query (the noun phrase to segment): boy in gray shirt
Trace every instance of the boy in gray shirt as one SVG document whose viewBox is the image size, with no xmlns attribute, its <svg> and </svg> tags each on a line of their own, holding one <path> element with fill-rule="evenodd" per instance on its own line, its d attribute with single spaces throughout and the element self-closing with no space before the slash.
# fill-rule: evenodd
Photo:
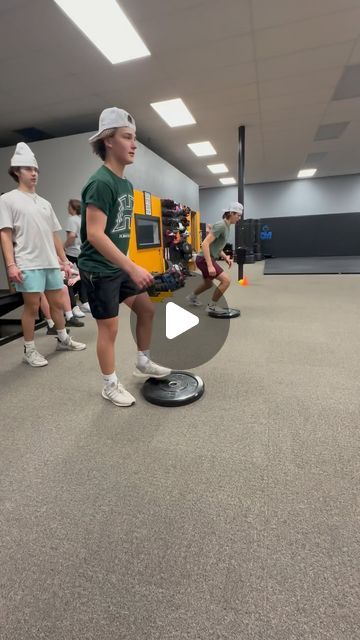
<svg viewBox="0 0 360 640">
<path fill-rule="evenodd" d="M 223 251 L 224 246 L 228 241 L 230 233 L 230 225 L 235 224 L 241 219 L 243 212 L 243 205 L 237 202 L 230 204 L 229 210 L 225 211 L 221 220 L 213 224 L 210 231 L 203 241 L 201 250 L 196 259 L 196 265 L 201 272 L 203 277 L 203 281 L 195 291 L 186 298 L 189 304 L 195 306 L 202 306 L 198 296 L 202 293 L 211 288 L 213 280 L 217 279 L 220 283 L 213 293 L 212 299 L 205 310 L 221 314 L 227 310 L 217 304 L 229 286 L 231 281 L 228 275 L 224 273 L 223 269 L 216 261 L 217 257 L 222 257 L 226 261 L 230 268 L 233 262 Z"/>
</svg>

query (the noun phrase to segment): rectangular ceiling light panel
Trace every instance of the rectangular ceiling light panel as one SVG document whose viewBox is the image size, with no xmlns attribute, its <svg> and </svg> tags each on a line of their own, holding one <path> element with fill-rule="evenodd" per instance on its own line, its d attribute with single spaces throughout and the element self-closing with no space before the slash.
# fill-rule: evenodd
<svg viewBox="0 0 360 640">
<path fill-rule="evenodd" d="M 215 149 L 212 144 L 208 141 L 203 141 L 205 142 L 194 143 L 188 144 L 188 146 L 196 156 L 200 157 L 201 156 L 207 156 L 216 155 L 217 153 Z"/>
<path fill-rule="evenodd" d="M 217 164 L 207 165 L 208 169 L 214 174 L 222 173 L 226 173 L 229 171 L 226 165 L 221 163 L 222 164 Z"/>
<path fill-rule="evenodd" d="M 316 168 L 311 168 L 313 169 L 308 169 L 300 170 L 297 177 L 300 178 L 308 178 L 312 177 L 316 174 L 317 170 Z"/>
<path fill-rule="evenodd" d="M 177 98 L 175 99 L 151 103 L 151 106 L 170 127 L 175 127 L 196 124 L 195 120 L 191 113 L 186 106 L 181 98 Z"/>
<path fill-rule="evenodd" d="M 225 185 L 232 185 L 236 184 L 236 182 L 235 178 L 231 177 L 227 177 L 229 178 L 223 178 L 219 179 L 222 184 Z"/>
<path fill-rule="evenodd" d="M 56 3 L 76 25 L 92 42 L 112 64 L 149 56 L 150 52 L 132 25 L 123 11 L 115 0 L 55 0 Z"/>
</svg>

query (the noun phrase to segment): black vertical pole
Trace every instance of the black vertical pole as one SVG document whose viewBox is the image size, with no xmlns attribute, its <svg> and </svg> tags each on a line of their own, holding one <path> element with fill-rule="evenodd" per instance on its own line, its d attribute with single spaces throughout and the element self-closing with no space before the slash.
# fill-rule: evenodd
<svg viewBox="0 0 360 640">
<path fill-rule="evenodd" d="M 241 125 L 238 130 L 238 202 L 244 206 L 244 198 L 245 154 L 245 126 Z M 240 222 L 235 225 L 235 249 L 237 249 L 241 242 L 240 235 Z M 243 279 L 243 264 L 238 263 L 238 280 Z"/>
</svg>

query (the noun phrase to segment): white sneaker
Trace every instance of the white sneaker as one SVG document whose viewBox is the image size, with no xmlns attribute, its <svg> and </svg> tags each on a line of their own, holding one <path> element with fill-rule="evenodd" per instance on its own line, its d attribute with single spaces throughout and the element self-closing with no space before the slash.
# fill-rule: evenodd
<svg viewBox="0 0 360 640">
<path fill-rule="evenodd" d="M 194 294 L 188 294 L 190 295 L 186 296 L 186 299 L 189 304 L 193 306 L 202 306 L 202 304 L 198 297 Z"/>
<path fill-rule="evenodd" d="M 155 363 L 148 359 L 147 364 L 141 367 L 137 366 L 136 367 L 133 375 L 138 378 L 145 379 L 150 377 L 160 379 L 165 378 L 170 375 L 172 370 L 168 368 L 159 365 Z"/>
<path fill-rule="evenodd" d="M 76 305 L 72 310 L 73 315 L 77 318 L 81 318 L 85 317 L 85 313 L 83 313 L 78 305 Z"/>
<path fill-rule="evenodd" d="M 91 313 L 91 310 L 88 302 L 87 302 L 80 305 L 80 310 L 85 313 Z"/>
<path fill-rule="evenodd" d="M 86 344 L 74 341 L 71 336 L 68 335 L 68 340 L 63 342 L 58 337 L 57 342 L 56 350 L 59 351 L 80 351 L 86 349 Z"/>
<path fill-rule="evenodd" d="M 208 312 L 212 312 L 217 314 L 222 315 L 228 314 L 228 310 L 211 303 L 207 305 L 206 310 Z"/>
<path fill-rule="evenodd" d="M 23 357 L 23 361 L 27 363 L 33 367 L 42 367 L 48 365 L 48 361 L 35 349 L 33 349 L 25 352 Z"/>
<path fill-rule="evenodd" d="M 135 399 L 123 386 L 123 385 L 118 382 L 116 383 L 112 383 L 108 385 L 105 385 L 102 391 L 102 397 L 109 400 L 114 404 L 118 406 L 130 406 L 135 403 Z"/>
</svg>

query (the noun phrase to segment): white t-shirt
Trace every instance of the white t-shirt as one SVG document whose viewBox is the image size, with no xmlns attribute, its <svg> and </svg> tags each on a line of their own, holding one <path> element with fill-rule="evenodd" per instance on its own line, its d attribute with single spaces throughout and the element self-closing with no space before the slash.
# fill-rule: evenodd
<svg viewBox="0 0 360 640">
<path fill-rule="evenodd" d="M 22 270 L 28 270 L 50 268 L 60 268 L 53 239 L 53 233 L 62 229 L 50 203 L 36 194 L 22 192 L 18 188 L 0 196 L 0 229 L 9 228 L 13 229 L 14 256 L 17 267 Z"/>
<path fill-rule="evenodd" d="M 74 257 L 79 257 L 81 247 L 80 234 L 81 220 L 81 216 L 76 214 L 77 215 L 69 215 L 67 221 L 66 225 L 65 230 L 76 234 L 76 238 L 73 240 L 73 244 L 67 247 L 65 251 L 67 255 Z"/>
</svg>

